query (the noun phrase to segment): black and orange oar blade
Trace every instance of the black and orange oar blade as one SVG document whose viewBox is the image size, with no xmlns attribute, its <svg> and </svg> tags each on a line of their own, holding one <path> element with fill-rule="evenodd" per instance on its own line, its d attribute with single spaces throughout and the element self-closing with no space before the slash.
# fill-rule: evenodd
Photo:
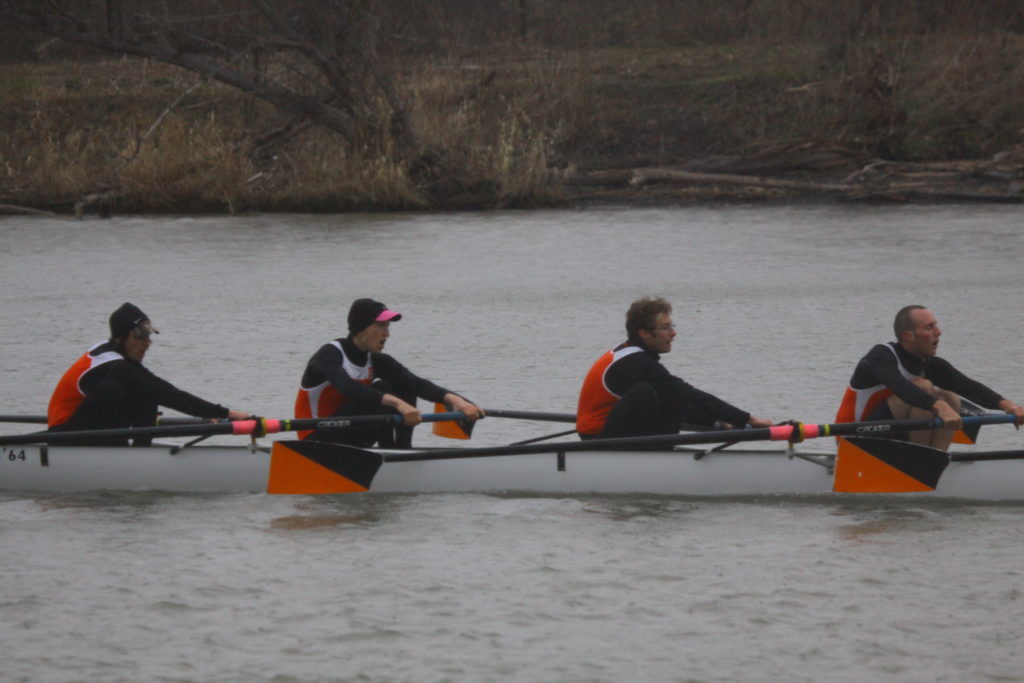
<svg viewBox="0 0 1024 683">
<path fill-rule="evenodd" d="M 952 441 L 954 443 L 971 445 L 975 444 L 980 431 L 981 425 L 970 421 L 966 421 L 962 428 L 954 433 Z M 966 399 L 961 397 L 961 401 L 960 414 L 965 417 L 971 417 L 987 414 L 984 408 Z"/>
<path fill-rule="evenodd" d="M 382 456 L 377 453 L 343 445 L 316 441 L 277 441 L 272 446 L 267 492 L 273 494 L 321 494 L 363 492 L 368 490 L 375 475 L 383 462 Z"/>
<path fill-rule="evenodd" d="M 972 445 L 976 443 L 977 437 L 980 431 L 980 425 L 972 425 L 970 426 L 966 426 L 961 430 L 956 431 L 953 436 L 952 442 L 960 444 Z"/>
<path fill-rule="evenodd" d="M 471 438 L 473 422 L 463 422 L 455 420 L 448 420 L 446 421 L 435 421 L 433 425 L 433 434 L 445 438 L 459 439 L 466 440 Z M 442 403 L 435 403 L 435 412 L 439 414 L 448 412 L 448 407 Z"/>
<path fill-rule="evenodd" d="M 917 444 L 893 440 L 862 437 L 840 438 L 834 478 L 833 490 L 837 492 L 870 493 L 896 493 L 933 491 L 950 460 L 946 452 Z"/>
<path fill-rule="evenodd" d="M 976 443 L 977 438 L 979 434 L 981 425 L 966 421 L 962 428 L 954 433 L 952 441 L 954 443 L 971 445 Z M 986 411 L 979 406 L 965 399 L 961 399 L 962 403 L 960 410 L 960 414 L 965 417 L 972 416 L 985 415 Z"/>
</svg>

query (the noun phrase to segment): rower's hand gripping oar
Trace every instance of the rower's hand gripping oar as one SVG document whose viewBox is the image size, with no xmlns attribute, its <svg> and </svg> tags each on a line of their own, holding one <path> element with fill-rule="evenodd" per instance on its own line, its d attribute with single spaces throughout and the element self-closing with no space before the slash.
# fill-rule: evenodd
<svg viewBox="0 0 1024 683">
<path fill-rule="evenodd" d="M 728 441 L 786 441 L 797 443 L 806 439 L 834 436 L 882 436 L 892 432 L 942 428 L 944 423 L 936 418 L 927 419 L 825 424 L 820 425 L 799 423 L 760 428 L 579 441 L 539 444 L 535 443 L 492 447 L 449 449 L 384 454 L 359 448 L 331 444 L 313 447 L 311 442 L 276 442 L 272 452 L 268 492 L 300 494 L 309 493 L 344 493 L 368 490 L 377 471 L 383 464 L 432 460 L 506 456 L 546 453 L 562 453 L 591 450 L 623 450 Z M 1014 422 L 1015 416 L 1006 414 L 964 417 L 964 423 L 993 424 Z M 886 443 L 881 439 L 862 439 L 866 441 Z M 890 441 L 902 447 L 908 446 L 902 442 Z M 949 456 L 938 450 L 947 461 Z"/>
</svg>

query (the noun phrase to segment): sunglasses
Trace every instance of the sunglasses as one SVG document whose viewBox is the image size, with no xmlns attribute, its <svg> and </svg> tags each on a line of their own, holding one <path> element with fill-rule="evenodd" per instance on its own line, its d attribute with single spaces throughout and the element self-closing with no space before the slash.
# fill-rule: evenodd
<svg viewBox="0 0 1024 683">
<path fill-rule="evenodd" d="M 141 340 L 149 339 L 152 333 L 157 332 L 149 322 L 144 322 L 131 330 L 129 334 L 133 338 Z"/>
</svg>

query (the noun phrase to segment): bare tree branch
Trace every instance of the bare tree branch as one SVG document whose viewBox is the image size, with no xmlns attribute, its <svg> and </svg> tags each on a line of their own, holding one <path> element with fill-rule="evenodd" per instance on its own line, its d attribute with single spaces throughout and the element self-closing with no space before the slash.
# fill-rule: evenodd
<svg viewBox="0 0 1024 683">
<path fill-rule="evenodd" d="M 141 151 L 142 147 L 145 142 L 155 131 L 165 119 L 181 102 L 186 97 L 203 83 L 202 78 L 179 94 L 179 95 L 171 104 L 167 106 L 145 132 L 145 133 L 136 140 L 135 148 L 132 154 L 124 159 L 130 163 L 136 159 Z"/>
<path fill-rule="evenodd" d="M 237 0 L 230 12 L 215 2 L 157 4 L 143 0 L 107 0 L 99 6 L 79 0 L 0 0 L 0 18 L 43 34 L 121 54 L 137 56 L 175 65 L 238 89 L 268 103 L 292 121 L 304 119 L 335 132 L 352 145 L 370 130 L 390 135 L 397 158 L 419 164 L 427 156 L 411 123 L 407 108 L 377 54 L 376 33 L 379 29 L 373 0 Z"/>
</svg>

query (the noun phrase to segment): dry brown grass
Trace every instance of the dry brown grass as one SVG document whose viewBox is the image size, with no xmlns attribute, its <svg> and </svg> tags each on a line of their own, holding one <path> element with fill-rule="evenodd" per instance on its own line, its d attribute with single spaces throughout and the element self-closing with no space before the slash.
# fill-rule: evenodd
<svg viewBox="0 0 1024 683">
<path fill-rule="evenodd" d="M 724 44 L 613 46 L 559 50 L 510 46 L 503 50 L 467 50 L 459 55 L 410 56 L 401 67 L 400 85 L 420 137 L 458 167 L 461 186 L 449 188 L 441 199 L 426 196 L 411 183 L 388 138 L 373 130 L 351 146 L 327 131 L 309 130 L 275 147 L 255 150 L 250 141 L 269 114 L 264 105 L 215 83 L 197 83 L 196 77 L 171 67 L 133 59 L 0 64 L 0 202 L 68 210 L 84 195 L 107 191 L 117 211 L 198 212 L 203 211 L 401 209 L 546 205 L 562 199 L 557 179 L 563 171 L 679 163 L 700 156 L 750 153 L 768 146 L 807 143 L 845 145 L 870 156 L 917 160 L 985 157 L 1024 141 L 1024 37 L 1016 33 L 908 35 L 860 42 L 837 59 L 814 40 L 746 41 Z"/>
</svg>

